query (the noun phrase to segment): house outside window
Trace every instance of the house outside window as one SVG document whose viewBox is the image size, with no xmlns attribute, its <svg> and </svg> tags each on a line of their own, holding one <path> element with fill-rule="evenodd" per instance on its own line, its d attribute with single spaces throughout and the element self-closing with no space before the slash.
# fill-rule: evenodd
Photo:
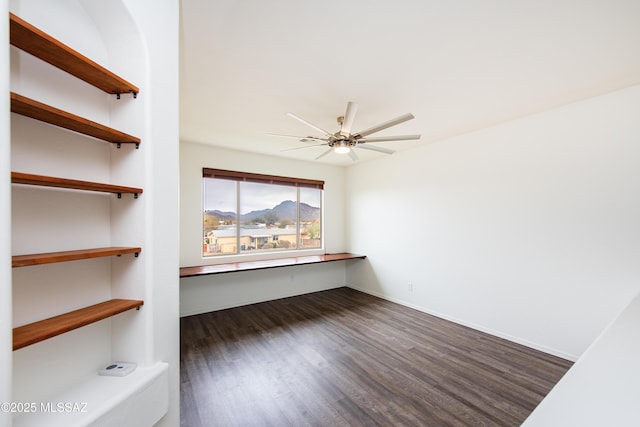
<svg viewBox="0 0 640 427">
<path fill-rule="evenodd" d="M 203 232 L 202 253 L 204 257 L 290 251 L 295 250 L 320 249 L 323 247 L 322 236 L 322 194 L 324 186 L 323 181 L 203 168 Z"/>
</svg>

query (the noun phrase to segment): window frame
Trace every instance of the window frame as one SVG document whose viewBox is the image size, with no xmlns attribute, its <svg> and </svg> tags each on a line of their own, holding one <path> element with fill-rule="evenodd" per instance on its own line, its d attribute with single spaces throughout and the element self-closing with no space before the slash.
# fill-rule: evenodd
<svg viewBox="0 0 640 427">
<path fill-rule="evenodd" d="M 203 178 L 213 178 L 260 183 L 291 186 L 298 187 L 313 188 L 323 190 L 324 188 L 324 181 L 318 180 L 271 175 L 234 171 L 210 168 L 205 167 L 203 170 Z"/>
<path fill-rule="evenodd" d="M 202 207 L 202 219 L 200 223 L 204 225 L 205 201 L 205 178 L 221 179 L 239 182 L 246 182 L 284 186 L 297 187 L 296 211 L 296 235 L 297 247 L 293 249 L 269 250 L 243 253 L 238 243 L 236 252 L 228 254 L 205 255 L 204 250 L 200 253 L 202 260 L 208 263 L 225 263 L 237 261 L 243 261 L 284 258 L 294 256 L 311 256 L 325 253 L 324 228 L 324 181 L 320 180 L 254 173 L 202 167 L 202 189 L 201 193 Z M 300 220 L 299 216 L 300 210 L 300 188 L 307 188 L 320 190 L 320 247 L 302 248 L 300 233 Z M 236 221 L 236 238 L 240 240 L 240 211 L 236 209 L 237 216 Z M 240 207 L 240 185 L 236 185 L 236 205 Z M 202 225 L 200 226 L 201 236 L 204 230 Z"/>
</svg>

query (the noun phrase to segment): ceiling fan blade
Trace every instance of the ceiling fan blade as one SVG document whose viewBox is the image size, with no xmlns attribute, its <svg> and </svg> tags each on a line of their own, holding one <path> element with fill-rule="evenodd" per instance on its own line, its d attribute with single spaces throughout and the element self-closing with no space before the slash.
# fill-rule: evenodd
<svg viewBox="0 0 640 427">
<path fill-rule="evenodd" d="M 395 141 L 406 140 L 416 140 L 420 139 L 421 135 L 401 135 L 399 136 L 377 137 L 362 138 L 357 140 L 358 143 L 381 142 Z"/>
<path fill-rule="evenodd" d="M 351 149 L 348 154 L 349 154 L 350 157 L 354 162 L 359 160 L 359 158 L 353 149 Z"/>
<path fill-rule="evenodd" d="M 289 112 L 287 115 L 314 129 L 328 137 L 332 136 L 332 134 L 325 130 L 317 126 L 298 116 L 293 113 Z"/>
<path fill-rule="evenodd" d="M 359 148 L 380 152 L 387 154 L 392 154 L 396 151 L 385 148 L 375 146 L 371 145 L 362 145 L 358 144 L 357 147 Z"/>
<path fill-rule="evenodd" d="M 333 151 L 333 148 L 329 148 L 329 149 L 314 159 L 317 160 L 323 157 Z"/>
<path fill-rule="evenodd" d="M 414 118 L 413 114 L 408 113 L 388 121 L 375 126 L 357 133 L 357 135 L 363 137 L 380 131 L 385 129 L 399 124 Z"/>
<path fill-rule="evenodd" d="M 321 146 L 325 146 L 328 144 L 326 143 L 322 144 L 317 144 L 309 145 L 298 147 L 291 148 L 289 149 L 281 150 L 281 152 L 293 151 L 301 149 L 305 149 L 310 148 Z"/>
<path fill-rule="evenodd" d="M 343 120 L 341 127 L 340 134 L 344 136 L 349 137 L 351 132 L 351 128 L 354 121 L 357 110 L 357 104 L 353 102 L 348 102 L 346 111 Z"/>
<path fill-rule="evenodd" d="M 288 135 L 278 134 L 266 133 L 267 136 L 280 137 L 292 138 L 297 139 L 303 142 L 307 142 L 306 140 L 318 141 L 322 141 L 326 142 L 326 140 L 321 138 L 309 136 L 307 136 L 301 137 L 303 136 Z"/>
</svg>

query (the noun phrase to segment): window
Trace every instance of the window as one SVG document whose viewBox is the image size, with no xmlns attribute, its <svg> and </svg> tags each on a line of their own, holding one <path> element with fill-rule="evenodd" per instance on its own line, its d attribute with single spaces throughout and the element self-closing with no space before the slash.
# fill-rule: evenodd
<svg viewBox="0 0 640 427">
<path fill-rule="evenodd" d="M 203 256 L 237 255 L 243 254 L 292 250 L 318 249 L 322 248 L 322 193 L 324 185 L 323 181 L 256 174 L 203 168 Z"/>
</svg>

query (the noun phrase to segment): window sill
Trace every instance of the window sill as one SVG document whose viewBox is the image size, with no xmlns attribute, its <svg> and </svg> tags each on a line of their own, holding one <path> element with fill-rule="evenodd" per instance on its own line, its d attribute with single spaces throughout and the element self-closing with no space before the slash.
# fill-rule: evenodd
<svg viewBox="0 0 640 427">
<path fill-rule="evenodd" d="M 243 271 L 248 271 L 284 267 L 312 264 L 354 259 L 365 259 L 366 255 L 360 255 L 348 253 L 338 253 L 334 254 L 328 254 L 313 256 L 305 256 L 277 259 L 257 261 L 248 261 L 223 264 L 186 267 L 180 267 L 180 278 Z"/>
</svg>

